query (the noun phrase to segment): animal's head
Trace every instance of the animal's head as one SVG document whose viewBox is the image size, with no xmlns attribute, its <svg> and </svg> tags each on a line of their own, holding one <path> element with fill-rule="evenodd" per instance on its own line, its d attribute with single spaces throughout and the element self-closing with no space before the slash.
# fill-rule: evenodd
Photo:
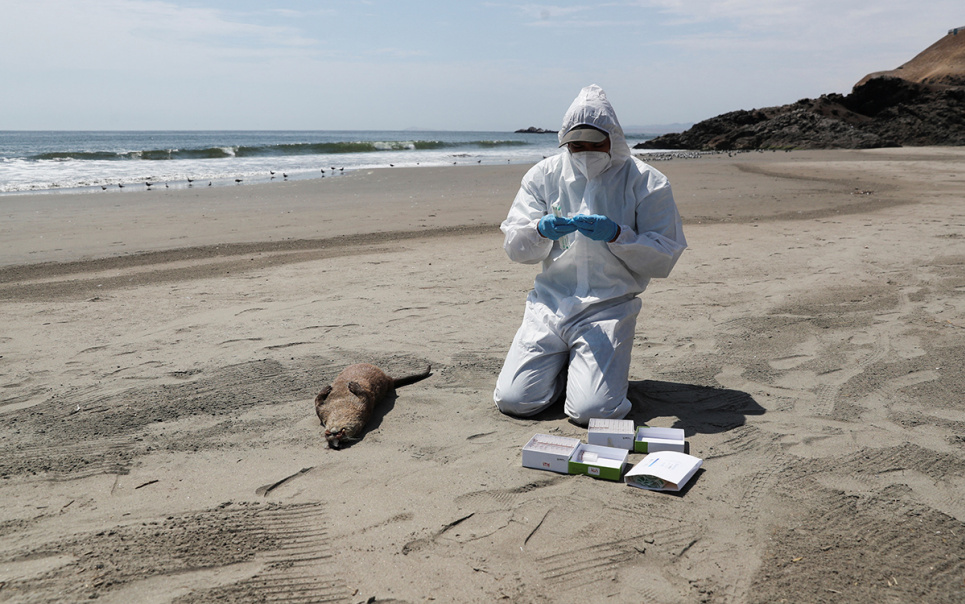
<svg viewBox="0 0 965 604">
<path fill-rule="evenodd" d="M 357 440 L 357 435 L 363 427 L 362 422 L 359 421 L 357 415 L 349 417 L 337 411 L 333 411 L 327 418 L 324 424 L 325 428 L 324 434 L 330 448 L 339 449 L 344 441 L 348 441 Z"/>
<path fill-rule="evenodd" d="M 342 404 L 336 405 L 327 400 L 333 389 L 331 385 L 324 387 L 316 397 L 315 402 L 316 413 L 325 429 L 325 436 L 330 448 L 338 449 L 344 441 L 357 440 L 357 435 L 362 432 L 369 415 L 366 411 L 371 409 L 371 402 L 365 397 L 372 397 L 370 393 L 357 383 L 353 381 L 348 383 L 347 388 L 351 393 L 359 398 L 359 404 L 354 405 L 340 398 Z"/>
</svg>

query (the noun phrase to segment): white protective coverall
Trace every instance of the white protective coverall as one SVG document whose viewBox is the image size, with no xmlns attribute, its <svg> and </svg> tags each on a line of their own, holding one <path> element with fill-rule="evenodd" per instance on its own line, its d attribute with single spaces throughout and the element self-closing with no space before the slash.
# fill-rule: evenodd
<svg viewBox="0 0 965 604">
<path fill-rule="evenodd" d="M 494 392 L 495 403 L 502 412 L 519 416 L 535 415 L 555 401 L 566 384 L 565 412 L 574 422 L 585 426 L 591 418 L 624 418 L 632 407 L 627 395 L 630 358 L 637 316 L 643 303 L 636 296 L 645 290 L 651 278 L 667 277 L 686 246 L 681 222 L 667 177 L 632 155 L 614 111 L 600 86 L 585 86 L 565 114 L 559 138 L 576 125 L 589 125 L 609 133 L 612 159 L 608 169 L 588 181 L 574 165 L 569 150 L 543 160 L 527 172 L 501 229 L 505 235 L 504 248 L 511 260 L 526 264 L 544 263 L 527 298 L 523 320 L 508 353 Z M 614 242 L 595 241 L 578 232 L 569 235 L 569 249 L 537 232 L 537 224 L 556 201 L 561 205 L 562 215 L 601 214 L 620 224 L 621 232 Z"/>
</svg>

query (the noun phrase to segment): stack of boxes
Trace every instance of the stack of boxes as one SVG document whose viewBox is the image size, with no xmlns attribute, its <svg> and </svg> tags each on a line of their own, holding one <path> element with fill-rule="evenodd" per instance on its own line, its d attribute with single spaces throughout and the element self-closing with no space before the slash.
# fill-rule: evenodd
<svg viewBox="0 0 965 604">
<path fill-rule="evenodd" d="M 679 490 L 700 466 L 702 460 L 684 453 L 686 445 L 684 430 L 672 428 L 635 427 L 633 420 L 591 419 L 588 428 L 587 444 L 578 439 L 537 433 L 522 449 L 522 466 L 529 468 L 540 469 L 569 474 L 582 474 L 598 478 L 617 481 L 621 480 L 630 452 L 644 453 L 648 456 L 627 473 L 627 484 L 657 490 Z M 645 480 L 638 477 L 645 473 L 643 468 L 660 468 L 668 465 L 676 471 L 678 482 L 673 482 L 665 476 L 657 480 Z M 658 488 L 661 480 L 664 488 Z M 647 474 L 648 479 L 655 478 Z"/>
</svg>

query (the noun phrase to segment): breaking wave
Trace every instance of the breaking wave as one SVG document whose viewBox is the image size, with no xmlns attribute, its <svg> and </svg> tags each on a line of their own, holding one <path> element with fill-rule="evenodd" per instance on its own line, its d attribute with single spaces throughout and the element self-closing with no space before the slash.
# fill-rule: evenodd
<svg viewBox="0 0 965 604">
<path fill-rule="evenodd" d="M 274 157 L 355 153 L 375 153 L 389 151 L 426 151 L 458 148 L 469 149 L 488 149 L 526 146 L 528 142 L 512 140 L 478 140 L 462 142 L 447 142 L 432 140 L 390 141 L 350 141 L 307 143 L 292 143 L 246 146 L 218 146 L 190 149 L 153 149 L 129 151 L 61 151 L 41 153 L 24 158 L 31 160 L 63 161 L 72 160 L 118 161 L 125 160 L 145 160 L 149 161 L 215 159 L 256 157 Z"/>
</svg>

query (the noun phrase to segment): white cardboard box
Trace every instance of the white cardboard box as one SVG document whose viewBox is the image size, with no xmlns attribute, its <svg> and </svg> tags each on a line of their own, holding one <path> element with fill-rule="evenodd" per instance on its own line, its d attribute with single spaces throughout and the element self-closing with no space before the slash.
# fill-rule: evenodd
<svg viewBox="0 0 965 604">
<path fill-rule="evenodd" d="M 643 489 L 662 491 L 679 491 L 692 477 L 701 466 L 703 460 L 690 455 L 674 451 L 663 451 L 649 454 L 626 473 L 624 480 L 627 485 Z"/>
<path fill-rule="evenodd" d="M 683 429 L 675 428 L 664 428 L 646 427 L 644 426 L 637 429 L 633 451 L 641 453 L 650 453 L 662 451 L 669 451 L 684 452 L 685 448 L 685 433 Z"/>
<path fill-rule="evenodd" d="M 634 440 L 636 429 L 633 420 L 605 419 L 590 418 L 589 422 L 587 442 L 593 445 L 622 448 L 630 451 L 634 450 Z"/>
<path fill-rule="evenodd" d="M 628 449 L 588 444 L 580 444 L 570 457 L 568 474 L 583 474 L 593 477 L 616 481 L 621 479 L 629 454 Z"/>
<path fill-rule="evenodd" d="M 569 474 L 569 461 L 571 456 L 581 443 L 578 439 L 553 435 L 535 434 L 523 448 L 522 453 L 522 466 L 530 468 L 546 470 L 565 474 Z"/>
</svg>

